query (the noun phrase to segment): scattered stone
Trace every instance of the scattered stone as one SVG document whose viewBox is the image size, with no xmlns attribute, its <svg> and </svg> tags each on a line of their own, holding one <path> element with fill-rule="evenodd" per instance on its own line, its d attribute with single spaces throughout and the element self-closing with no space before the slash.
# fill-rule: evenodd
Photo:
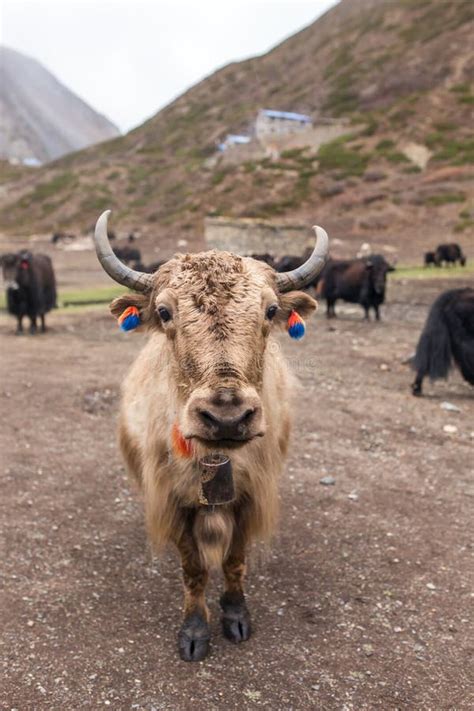
<svg viewBox="0 0 474 711">
<path fill-rule="evenodd" d="M 331 197 L 343 193 L 345 188 L 345 183 L 336 183 L 332 185 L 324 188 L 319 191 L 320 196 L 324 198 L 327 197 Z"/>
<path fill-rule="evenodd" d="M 442 402 L 440 406 L 443 410 L 451 412 L 461 412 L 461 409 L 457 406 L 449 402 L 445 401 L 443 402 Z"/>
<path fill-rule="evenodd" d="M 380 200 L 386 199 L 387 195 L 386 193 L 382 192 L 378 193 L 373 193 L 364 197 L 362 201 L 363 204 L 367 205 Z"/>
<path fill-rule="evenodd" d="M 368 171 L 364 174 L 363 179 L 366 182 L 377 182 L 386 178 L 387 177 L 385 173 L 381 171 L 377 171 L 373 170 L 374 171 Z"/>
<path fill-rule="evenodd" d="M 32 620 L 28 620 L 27 622 L 27 626 L 32 627 L 34 626 L 34 621 Z"/>
<path fill-rule="evenodd" d="M 250 689 L 246 689 L 243 693 L 249 700 L 254 701 L 258 701 L 261 697 L 261 692 L 259 691 L 254 690 Z"/>
<path fill-rule="evenodd" d="M 446 425 L 444 425 L 443 430 L 445 433 L 450 434 L 454 434 L 458 432 L 458 428 L 454 425 L 448 424 Z"/>
<path fill-rule="evenodd" d="M 355 491 L 348 494 L 348 498 L 354 501 L 357 501 L 359 497 L 358 498 L 358 494 Z"/>
<path fill-rule="evenodd" d="M 333 476 L 329 475 L 328 475 L 321 478 L 319 483 L 322 485 L 326 486 L 330 486 L 336 484 L 336 480 Z"/>
<path fill-rule="evenodd" d="M 426 586 L 429 590 L 436 590 L 436 586 L 433 583 L 429 582 L 431 583 L 427 583 Z"/>
<path fill-rule="evenodd" d="M 365 655 L 368 657 L 372 656 L 374 653 L 374 649 L 372 645 L 370 644 L 364 644 L 363 646 L 362 644 L 362 649 Z"/>
<path fill-rule="evenodd" d="M 401 149 L 402 154 L 414 164 L 421 169 L 424 169 L 433 154 L 432 151 L 422 144 L 418 144 L 413 142 L 409 142 L 402 146 Z"/>
<path fill-rule="evenodd" d="M 383 371 L 389 371 L 390 369 L 388 365 L 389 364 L 383 363 L 378 367 Z"/>
<path fill-rule="evenodd" d="M 118 396 L 118 392 L 105 387 L 104 389 L 98 390 L 93 389 L 85 392 L 83 396 L 82 405 L 83 410 L 90 414 L 98 414 L 110 410 L 117 400 Z"/>
</svg>

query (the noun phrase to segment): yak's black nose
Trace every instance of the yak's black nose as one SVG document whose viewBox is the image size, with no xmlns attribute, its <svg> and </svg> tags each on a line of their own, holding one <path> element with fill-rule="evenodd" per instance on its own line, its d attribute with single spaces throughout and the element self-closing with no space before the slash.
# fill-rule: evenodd
<svg viewBox="0 0 474 711">
<path fill-rule="evenodd" d="M 199 410 L 198 415 L 202 424 L 209 433 L 211 439 L 221 440 L 220 439 L 238 440 L 247 439 L 249 431 L 256 414 L 256 408 L 244 407 L 237 413 L 233 412 L 231 416 L 221 411 L 221 408 L 214 406 L 212 410 L 208 408 Z"/>
<path fill-rule="evenodd" d="M 217 441 L 224 440 L 240 442 L 244 442 L 263 435 L 265 431 L 265 426 L 261 399 L 252 387 L 242 388 L 236 387 L 221 387 L 217 389 L 207 389 L 194 392 L 189 402 L 184 423 L 185 436 L 189 438 L 196 437 L 209 441 Z"/>
</svg>

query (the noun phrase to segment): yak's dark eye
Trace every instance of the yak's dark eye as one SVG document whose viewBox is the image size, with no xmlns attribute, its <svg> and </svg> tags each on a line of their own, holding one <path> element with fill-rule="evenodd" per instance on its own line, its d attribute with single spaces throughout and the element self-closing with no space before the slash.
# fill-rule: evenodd
<svg viewBox="0 0 474 711">
<path fill-rule="evenodd" d="M 274 304 L 270 306 L 269 306 L 266 312 L 266 317 L 268 320 L 272 320 L 276 314 L 278 309 L 278 305 Z"/>
<path fill-rule="evenodd" d="M 172 317 L 170 312 L 166 307 L 162 306 L 158 307 L 158 313 L 162 322 L 165 323 L 171 320 Z"/>
</svg>

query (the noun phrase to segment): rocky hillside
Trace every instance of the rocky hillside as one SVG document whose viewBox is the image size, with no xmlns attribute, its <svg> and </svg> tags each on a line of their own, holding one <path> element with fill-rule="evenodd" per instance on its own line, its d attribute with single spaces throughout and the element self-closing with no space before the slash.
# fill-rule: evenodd
<svg viewBox="0 0 474 711">
<path fill-rule="evenodd" d="M 109 120 L 95 111 L 61 83 L 37 61 L 14 50 L 0 46 L 0 159 L 8 159 L 47 162 L 66 154 L 117 136 L 120 132 Z"/>
<path fill-rule="evenodd" d="M 472 137 L 474 57 L 471 50 L 474 25 L 474 5 L 471 0 L 389 0 L 344 0 L 319 20 L 272 50 L 267 55 L 227 66 L 201 82 L 141 126 L 125 136 L 66 157 L 36 172 L 34 179 L 22 177 L 7 184 L 0 199 L 0 227 L 11 232 L 44 231 L 60 227 L 89 229 L 102 209 L 112 207 L 114 227 L 125 230 L 138 228 L 170 250 L 183 237 L 193 246 L 201 245 L 205 214 L 287 219 L 326 224 L 335 236 L 348 236 L 358 241 L 375 237 L 389 244 L 410 245 L 421 229 L 434 240 L 455 232 L 461 242 L 473 235 L 474 209 L 471 202 L 474 146 Z M 309 148 L 284 151 L 278 160 L 261 159 L 234 165 L 214 164 L 215 145 L 225 134 L 249 129 L 260 106 L 327 116 L 341 116 L 349 118 L 348 135 L 323 146 L 317 153 Z"/>
</svg>

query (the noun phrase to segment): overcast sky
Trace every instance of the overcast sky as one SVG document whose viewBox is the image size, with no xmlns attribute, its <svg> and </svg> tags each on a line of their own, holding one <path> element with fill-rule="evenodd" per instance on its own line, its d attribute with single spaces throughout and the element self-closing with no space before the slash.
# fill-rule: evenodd
<svg viewBox="0 0 474 711">
<path fill-rule="evenodd" d="M 336 2 L 336 0 L 180 0 L 155 0 L 1 0 L 1 43 L 35 57 L 72 90 L 125 131 L 139 124 L 199 80 L 229 62 L 264 53 L 276 44 L 313 21 Z"/>
</svg>

